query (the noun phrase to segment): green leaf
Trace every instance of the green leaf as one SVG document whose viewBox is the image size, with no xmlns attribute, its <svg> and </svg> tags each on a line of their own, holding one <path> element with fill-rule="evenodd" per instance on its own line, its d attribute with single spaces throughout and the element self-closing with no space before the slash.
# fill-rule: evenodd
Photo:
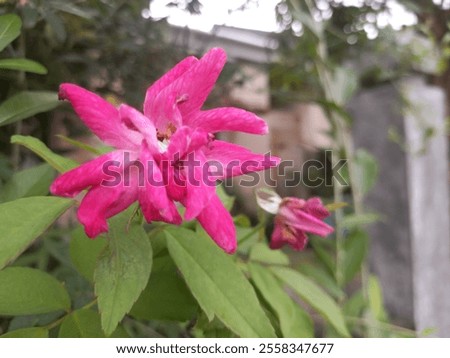
<svg viewBox="0 0 450 358">
<path fill-rule="evenodd" d="M 15 39 L 20 35 L 20 31 L 22 25 L 20 17 L 14 14 L 0 15 L 0 52 Z"/>
<path fill-rule="evenodd" d="M 223 185 L 218 185 L 216 189 L 217 194 L 219 197 L 221 201 L 227 210 L 231 210 L 234 204 L 235 198 L 227 193 L 224 188 Z"/>
<path fill-rule="evenodd" d="M 15 144 L 19 144 L 24 146 L 32 151 L 39 156 L 59 172 L 62 173 L 74 168 L 79 165 L 76 161 L 66 158 L 55 153 L 50 150 L 43 142 L 38 139 L 31 136 L 15 135 L 11 137 L 11 143 Z"/>
<path fill-rule="evenodd" d="M 105 334 L 102 330 L 101 323 L 101 318 L 99 313 L 90 309 L 81 309 L 73 312 L 64 319 L 60 327 L 58 335 L 59 338 L 106 338 Z M 121 337 L 126 338 L 128 336 L 122 327 L 118 327 L 111 336 L 117 338 Z"/>
<path fill-rule="evenodd" d="M 16 94 L 1 103 L 0 108 L 0 126 L 7 125 L 22 120 L 43 112 L 49 111 L 57 107 L 60 103 L 55 92 L 45 91 L 24 91 Z"/>
<path fill-rule="evenodd" d="M 366 307 L 366 304 L 364 296 L 362 290 L 359 290 L 353 294 L 350 298 L 348 298 L 344 305 L 343 310 L 343 311 L 346 316 L 355 317 L 359 317 L 362 313 Z"/>
<path fill-rule="evenodd" d="M 31 328 L 16 329 L 18 330 L 11 331 L 4 334 L 0 336 L 0 338 L 48 338 L 49 334 L 48 330 L 46 328 L 40 327 L 29 327 Z"/>
<path fill-rule="evenodd" d="M 357 230 L 352 232 L 346 239 L 344 243 L 344 263 L 343 268 L 344 280 L 346 283 L 350 282 L 359 271 L 360 271 L 362 263 L 364 262 L 368 248 L 369 240 L 367 233 L 361 230 Z"/>
<path fill-rule="evenodd" d="M 61 11 L 86 19 L 92 19 L 95 15 L 95 10 L 91 9 L 83 9 L 75 5 L 68 2 L 54 1 L 52 1 L 52 7 Z"/>
<path fill-rule="evenodd" d="M 62 214 L 71 206 L 73 205 L 73 201 L 68 199 L 55 197 L 31 197 L 29 198 L 24 198 L 9 202 L 0 204 L 0 265 L 0 269 L 16 258 Z"/>
<path fill-rule="evenodd" d="M 9 267 L 0 271 L 0 308 L 0 315 L 22 315 L 39 314 L 63 310 L 68 311 L 70 308 L 70 299 L 68 294 L 63 285 L 50 275 L 40 270 L 23 267 Z"/>
<path fill-rule="evenodd" d="M 36 196 L 44 196 L 48 194 L 51 183 L 54 178 L 54 170 L 47 164 L 43 164 L 14 173 L 2 189 L 0 196 L 1 201 L 5 202 L 25 197 Z"/>
<path fill-rule="evenodd" d="M 260 293 L 276 313 L 278 317 L 282 334 L 284 338 L 297 338 L 302 337 L 313 338 L 314 332 L 312 321 L 308 314 L 283 290 L 278 281 L 268 269 L 256 263 L 250 263 L 249 267 L 252 279 Z"/>
<path fill-rule="evenodd" d="M 372 316 L 376 319 L 382 321 L 386 319 L 386 313 L 384 309 L 382 289 L 379 281 L 377 277 L 372 274 L 369 279 L 368 286 L 369 306 Z"/>
<path fill-rule="evenodd" d="M 362 214 L 352 214 L 346 215 L 342 221 L 341 225 L 349 230 L 358 228 L 375 222 L 379 220 L 380 218 L 381 217 L 377 214 L 373 213 L 366 213 Z"/>
<path fill-rule="evenodd" d="M 44 13 L 44 15 L 45 19 L 53 32 L 58 42 L 63 42 L 66 40 L 67 36 L 66 28 L 64 23 L 60 16 L 59 16 L 55 13 L 51 11 L 48 11 Z"/>
<path fill-rule="evenodd" d="M 187 229 L 176 227 L 170 227 L 165 230 L 167 238 L 169 252 L 184 277 L 189 288 L 210 321 L 216 316 L 229 328 L 241 337 L 275 337 L 274 331 L 258 300 L 252 287 L 243 274 L 234 263 L 231 257 L 226 254 L 204 233 L 195 233 Z"/>
<path fill-rule="evenodd" d="M 316 266 L 308 263 L 302 262 L 298 267 L 298 271 L 308 277 L 312 279 L 322 286 L 327 292 L 335 298 L 339 300 L 344 298 L 345 294 L 342 290 L 337 284 L 334 277 L 330 275 L 330 273 L 323 267 Z"/>
<path fill-rule="evenodd" d="M 130 223 L 133 207 L 110 220 L 109 239 L 108 246 L 98 259 L 94 275 L 95 291 L 98 298 L 98 305 L 101 315 L 102 327 L 106 335 L 110 335 L 116 328 L 119 322 L 130 310 L 147 284 L 150 275 L 152 264 L 152 249 L 148 238 L 142 226 L 134 222 Z"/>
<path fill-rule="evenodd" d="M 377 159 L 376 161 L 375 157 L 365 150 L 361 149 L 357 149 L 354 160 L 356 167 L 356 178 L 355 178 L 358 182 L 360 187 L 363 194 L 367 194 L 373 187 L 377 181 L 379 169 Z"/>
<path fill-rule="evenodd" d="M 288 268 L 278 267 L 271 267 L 272 272 L 295 291 L 301 298 L 316 310 L 344 337 L 350 337 L 341 309 L 331 297 L 312 281 L 307 277 L 298 272 Z"/>
<path fill-rule="evenodd" d="M 69 251 L 71 260 L 78 272 L 90 282 L 94 282 L 94 273 L 97 260 L 100 255 L 104 250 L 107 244 L 106 238 L 100 236 L 94 240 L 93 240 L 86 236 L 82 227 L 80 225 L 72 231 L 69 247 Z"/>
<path fill-rule="evenodd" d="M 257 243 L 252 246 L 249 257 L 250 260 L 264 263 L 268 264 L 279 265 L 289 265 L 289 257 L 280 250 L 271 250 L 266 243 Z"/>
<path fill-rule="evenodd" d="M 62 135 L 57 135 L 57 137 L 58 137 L 70 144 L 79 148 L 83 150 L 88 151 L 94 154 L 99 155 L 104 154 L 102 151 L 95 148 L 82 142 L 72 139 Z"/>
<path fill-rule="evenodd" d="M 349 68 L 343 67 L 337 67 L 334 72 L 331 91 L 334 95 L 336 101 L 338 105 L 342 106 L 346 104 L 352 97 L 358 88 L 358 78 L 354 70 Z"/>
<path fill-rule="evenodd" d="M 183 280 L 179 275 L 172 259 L 168 256 L 154 259 L 151 277 L 146 287 L 136 303 L 131 310 L 130 315 L 137 319 L 146 320 L 153 320 L 176 321 L 183 322 L 192 319 L 198 310 L 198 305 Z"/>
<path fill-rule="evenodd" d="M 0 59 L 0 69 L 15 70 L 33 73 L 45 75 L 48 71 L 44 66 L 37 62 L 32 60 L 21 58 L 11 58 L 7 59 Z"/>
<path fill-rule="evenodd" d="M 313 248 L 315 254 L 320 260 L 328 270 L 330 274 L 334 274 L 334 270 L 336 266 L 334 258 L 332 256 L 327 249 L 327 241 L 326 241 L 322 238 L 313 237 L 310 241 L 310 243 Z"/>
</svg>

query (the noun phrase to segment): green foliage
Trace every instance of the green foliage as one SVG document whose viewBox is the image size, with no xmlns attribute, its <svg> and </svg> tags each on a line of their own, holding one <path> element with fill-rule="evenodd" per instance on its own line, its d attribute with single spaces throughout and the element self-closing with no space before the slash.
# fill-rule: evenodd
<svg viewBox="0 0 450 358">
<path fill-rule="evenodd" d="M 22 170 L 14 173 L 10 179 L 5 184 L 0 193 L 0 201 L 4 202 L 26 197 L 37 196 L 43 196 L 48 194 L 50 185 L 54 177 L 54 170 L 47 164 L 42 164 L 37 166 Z"/>
<path fill-rule="evenodd" d="M 290 337 L 294 338 L 303 337 L 313 337 L 314 333 L 313 324 L 311 319 L 307 313 L 283 290 L 278 280 L 273 275 L 269 269 L 252 262 L 249 266 L 252 280 L 260 293 L 275 312 L 280 322 L 280 326 L 283 337 Z"/>
<path fill-rule="evenodd" d="M 366 259 L 366 255 L 368 250 L 369 238 L 366 232 L 359 230 L 352 232 L 346 239 L 344 245 L 344 282 L 347 283 L 354 279 L 355 275 L 356 275 L 361 271 L 361 267 Z"/>
<path fill-rule="evenodd" d="M 21 315 L 38 314 L 64 310 L 67 311 L 70 309 L 70 298 L 67 292 L 61 283 L 60 283 L 53 277 L 47 273 L 34 269 L 22 267 L 9 267 L 0 271 L 0 286 L 2 289 L 0 292 L 0 315 Z"/>
<path fill-rule="evenodd" d="M 31 197 L 0 204 L 0 216 L 2 219 L 0 222 L 0 248 L 0 268 L 2 268 L 17 257 L 59 217 L 64 212 L 73 205 L 73 201 L 68 199 L 52 197 Z"/>
<path fill-rule="evenodd" d="M 363 194 L 366 194 L 372 189 L 376 182 L 378 177 L 378 164 L 376 160 L 373 155 L 362 149 L 358 149 L 355 154 L 355 164 L 357 167 L 357 171 L 355 180 L 358 180 L 360 186 Z"/>
<path fill-rule="evenodd" d="M 130 218 L 131 212 L 127 210 L 110 220 L 110 230 L 108 236 L 108 243 L 105 249 L 98 258 L 94 274 L 95 292 L 98 298 L 98 304 L 101 315 L 101 325 L 106 335 L 110 335 L 115 329 L 126 313 L 128 313 L 147 284 L 150 275 L 152 264 L 152 249 L 148 238 L 143 228 Z"/>
<path fill-rule="evenodd" d="M 45 91 L 23 91 L 9 98 L 0 104 L 0 126 L 10 124 L 30 117 L 36 114 L 48 111 L 57 107 L 59 103 L 56 93 Z"/>
<path fill-rule="evenodd" d="M 277 250 L 271 250 L 266 244 L 262 243 L 257 243 L 253 245 L 250 251 L 249 259 L 252 261 L 255 261 L 267 264 L 280 265 L 289 265 L 289 260 L 288 256 L 281 251 Z"/>
<path fill-rule="evenodd" d="M 268 319 L 260 305 L 253 289 L 245 277 L 235 264 L 231 258 L 222 251 L 205 235 L 196 235 L 191 231 L 181 228 L 170 227 L 166 231 L 169 252 L 182 274 L 189 288 L 210 321 L 216 316 L 230 329 L 241 337 L 274 337 L 275 333 Z"/>
<path fill-rule="evenodd" d="M 345 337 L 351 336 L 346 326 L 346 325 L 342 311 L 333 299 L 311 280 L 298 272 L 288 268 L 272 267 L 271 270 L 276 276 L 294 290 L 299 296 L 327 319 L 332 326 L 336 329 L 339 334 Z"/>
<path fill-rule="evenodd" d="M 20 35 L 21 24 L 21 20 L 17 15 L 13 14 L 0 15 L 0 51 L 1 51 Z"/>
<path fill-rule="evenodd" d="M 60 327 L 58 335 L 59 338 L 103 338 L 107 337 L 103 331 L 101 325 L 101 318 L 99 313 L 89 309 L 81 309 L 73 312 L 65 317 Z M 119 327 L 109 336 L 118 338 L 120 337 L 125 338 L 128 336 L 122 327 Z"/>
<path fill-rule="evenodd" d="M 11 137 L 11 143 L 15 144 L 19 144 L 24 146 L 32 151 L 39 156 L 50 165 L 60 173 L 65 172 L 78 166 L 78 163 L 73 160 L 66 158 L 55 153 L 50 150 L 43 142 L 36 138 L 29 136 L 15 135 Z"/>
<path fill-rule="evenodd" d="M 188 321 L 194 318 L 199 309 L 197 304 L 182 278 L 181 278 L 173 261 L 168 255 L 154 259 L 150 280 L 136 303 L 131 310 L 130 315 L 137 319 L 146 320 L 180 321 L 178 322 Z"/>
<path fill-rule="evenodd" d="M 48 338 L 49 334 L 48 330 L 46 328 L 38 327 L 31 327 L 29 328 L 19 329 L 12 331 L 9 332 L 0 336 L 0 338 Z"/>
<path fill-rule="evenodd" d="M 0 69 L 14 70 L 27 72 L 39 74 L 47 74 L 47 69 L 43 66 L 35 61 L 30 60 L 26 59 L 22 59 L 18 58 L 19 59 L 0 59 Z"/>
<path fill-rule="evenodd" d="M 71 234 L 71 240 L 69 246 L 70 257 L 73 264 L 80 274 L 90 282 L 94 282 L 94 273 L 98 258 L 105 249 L 108 244 L 107 240 L 103 237 L 99 237 L 94 240 L 89 239 L 84 232 L 83 228 L 79 225 Z"/>
</svg>

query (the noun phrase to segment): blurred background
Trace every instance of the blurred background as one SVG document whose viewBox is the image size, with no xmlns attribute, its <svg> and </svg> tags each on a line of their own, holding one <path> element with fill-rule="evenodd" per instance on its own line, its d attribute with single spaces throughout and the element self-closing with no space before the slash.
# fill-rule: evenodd
<svg viewBox="0 0 450 358">
<path fill-rule="evenodd" d="M 223 134 L 226 139 L 260 152 L 271 152 L 286 161 L 280 168 L 260 175 L 257 187 L 274 186 L 281 196 L 321 197 L 327 202 L 335 201 L 336 174 L 340 174 L 341 200 L 351 202 L 356 193 L 350 184 L 349 169 L 344 163 L 339 171 L 331 148 L 345 162 L 350 152 L 357 166 L 355 174 L 362 186 L 359 198 L 367 213 L 349 219 L 343 233 L 357 225 L 363 226 L 371 238 L 369 253 L 370 269 L 380 279 L 387 314 L 397 324 L 420 331 L 432 328 L 436 335 L 450 337 L 450 287 L 449 156 L 448 142 L 450 105 L 450 0 L 235 0 L 231 1 L 183 0 L 121 1 L 1 0 L 0 13 L 18 13 L 24 23 L 20 38 L 0 54 L 2 58 L 20 56 L 40 62 L 49 70 L 45 75 L 29 74 L 24 78 L 15 72 L 0 70 L 0 122 L 4 100 L 23 90 L 56 91 L 61 82 L 72 82 L 99 93 L 113 103 L 127 103 L 141 109 L 146 87 L 187 54 L 200 56 L 213 46 L 223 47 L 228 55 L 228 62 L 207 106 L 236 106 L 255 112 L 269 122 L 270 134 L 261 138 L 232 132 Z M 60 105 L 50 113 L 43 112 L 58 105 L 54 100 L 42 99 L 31 120 L 3 126 L 0 132 L 0 180 L 6 185 L 15 169 L 35 165 L 37 158 L 8 143 L 12 134 L 34 135 L 54 150 L 81 162 L 90 158 L 88 151 L 75 150 L 67 138 L 91 144 L 97 143 L 67 105 Z M 235 210 L 257 215 L 253 185 L 239 185 L 239 178 L 225 184 L 239 198 Z M 308 256 L 298 256 L 298 264 L 313 259 Z"/>
</svg>

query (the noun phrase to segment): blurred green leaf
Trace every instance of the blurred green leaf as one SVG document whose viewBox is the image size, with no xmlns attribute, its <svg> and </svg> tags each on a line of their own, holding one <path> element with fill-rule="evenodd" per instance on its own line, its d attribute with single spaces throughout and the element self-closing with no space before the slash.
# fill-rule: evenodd
<svg viewBox="0 0 450 358">
<path fill-rule="evenodd" d="M 310 243 L 313 248 L 315 254 L 320 260 L 328 270 L 330 274 L 334 275 L 334 271 L 336 266 L 335 261 L 333 257 L 330 253 L 328 249 L 328 242 L 324 240 L 321 238 L 320 238 L 315 237 L 311 238 Z"/>
<path fill-rule="evenodd" d="M 227 193 L 224 188 L 223 185 L 217 185 L 216 191 L 221 201 L 227 210 L 231 210 L 234 204 L 235 198 Z"/>
<path fill-rule="evenodd" d="M 355 180 L 357 180 L 363 194 L 366 194 L 372 189 L 376 182 L 378 177 L 378 163 L 374 156 L 362 149 L 358 149 L 355 154 L 354 160 L 356 167 L 356 176 Z"/>
<path fill-rule="evenodd" d="M 198 305 L 183 280 L 179 275 L 172 259 L 168 256 L 158 258 L 154 259 L 152 273 L 149 282 L 141 295 L 131 310 L 130 315 L 137 319 L 152 320 L 177 321 L 182 322 L 187 321 L 193 318 L 198 310 Z"/>
<path fill-rule="evenodd" d="M 14 70 L 27 72 L 39 74 L 47 74 L 47 70 L 44 66 L 37 62 L 32 60 L 21 58 L 12 58 L 8 59 L 0 59 L 0 69 Z"/>
<path fill-rule="evenodd" d="M 150 275 L 152 264 L 152 248 L 149 240 L 142 226 L 135 222 L 129 222 L 134 208 L 131 208 L 112 218 L 109 223 L 108 245 L 98 258 L 94 274 L 95 292 L 98 298 L 98 305 L 101 316 L 102 327 L 106 335 L 110 335 L 114 331 L 121 320 L 130 310 L 147 284 Z"/>
<path fill-rule="evenodd" d="M 367 253 L 369 242 L 369 238 L 366 232 L 361 230 L 357 230 L 350 233 L 348 237 L 345 239 L 344 246 L 344 259 L 343 270 L 344 280 L 346 283 L 350 282 L 361 269 L 361 266 L 365 259 Z"/>
<path fill-rule="evenodd" d="M 24 198 L 0 204 L 0 249 L 0 269 L 16 258 L 62 214 L 75 202 L 69 199 L 54 197 L 31 197 L 29 198 Z"/>
<path fill-rule="evenodd" d="M 20 35 L 20 31 L 22 25 L 20 17 L 14 14 L 0 15 L 0 51 L 3 51 L 4 48 Z"/>
<path fill-rule="evenodd" d="M 64 319 L 60 327 L 58 335 L 59 338 L 106 338 L 105 334 L 102 330 L 101 325 L 101 318 L 99 313 L 90 309 L 81 309 L 73 312 Z M 127 338 L 128 336 L 122 327 L 118 327 L 111 337 L 118 338 L 120 337 Z"/>
<path fill-rule="evenodd" d="M 48 338 L 49 334 L 48 330 L 46 328 L 42 327 L 29 327 L 31 328 L 16 329 L 18 330 L 11 331 L 4 334 L 0 336 L 0 338 Z"/>
<path fill-rule="evenodd" d="M 310 264 L 306 262 L 302 262 L 298 267 L 299 272 L 307 276 L 315 281 L 319 284 L 331 295 L 335 298 L 339 300 L 344 298 L 345 294 L 342 290 L 337 284 L 335 279 L 324 267 L 320 267 Z"/>
<path fill-rule="evenodd" d="M 62 2 L 58 0 L 56 1 L 51 1 L 52 7 L 59 10 L 88 20 L 94 18 L 92 17 L 96 14 L 95 13 L 92 8 L 88 10 L 84 9 L 83 9 L 69 2 Z"/>
<path fill-rule="evenodd" d="M 105 248 L 107 244 L 107 240 L 103 237 L 100 236 L 93 240 L 86 236 L 82 227 L 80 225 L 72 231 L 69 246 L 70 258 L 79 273 L 90 282 L 94 282 L 94 273 L 97 260 L 99 256 Z"/>
<path fill-rule="evenodd" d="M 34 167 L 25 169 L 21 171 L 15 172 L 2 189 L 0 193 L 0 200 L 3 202 L 9 201 L 25 197 L 36 196 L 43 196 L 48 194 L 51 183 L 54 177 L 54 170 L 47 164 L 42 164 Z"/>
<path fill-rule="evenodd" d="M 369 305 L 372 315 L 376 319 L 382 321 L 386 319 L 386 313 L 384 309 L 382 289 L 379 281 L 377 277 L 372 274 L 369 279 L 368 285 Z"/>
<path fill-rule="evenodd" d="M 67 311 L 70 309 L 70 298 L 63 285 L 50 275 L 40 270 L 23 267 L 9 267 L 0 271 L 0 308 L 0 315 L 24 315 L 45 313 L 62 310 Z"/>
<path fill-rule="evenodd" d="M 334 73 L 331 90 L 334 96 L 336 103 L 340 106 L 344 106 L 352 97 L 358 88 L 358 78 L 354 69 L 343 67 L 336 67 Z"/>
<path fill-rule="evenodd" d="M 380 218 L 381 217 L 377 214 L 373 213 L 365 213 L 361 214 L 352 214 L 346 215 L 342 221 L 341 225 L 346 228 L 350 230 L 352 229 L 356 229 L 361 227 L 375 222 L 379 220 Z"/>
<path fill-rule="evenodd" d="M 74 168 L 79 165 L 76 161 L 59 155 L 51 151 L 43 142 L 38 139 L 31 136 L 15 135 L 11 137 L 11 144 L 19 144 L 24 146 L 32 151 L 39 156 L 59 172 L 62 173 Z"/>
<path fill-rule="evenodd" d="M 23 91 L 9 98 L 0 104 L 0 126 L 10 124 L 30 117 L 34 115 L 54 109 L 60 104 L 56 93 L 48 91 Z"/>
<path fill-rule="evenodd" d="M 57 136 L 66 142 L 74 146 L 83 150 L 85 150 L 97 155 L 105 154 L 102 151 L 95 148 L 82 142 L 72 139 L 62 135 L 57 135 Z"/>
<path fill-rule="evenodd" d="M 312 321 L 308 314 L 282 289 L 279 282 L 267 268 L 255 263 L 250 263 L 249 268 L 252 279 L 260 293 L 276 313 L 280 322 L 281 331 L 284 338 L 293 338 L 306 337 L 310 338 L 314 336 L 314 330 Z"/>
<path fill-rule="evenodd" d="M 253 245 L 250 251 L 249 259 L 252 261 L 262 262 L 262 263 L 278 265 L 289 265 L 289 257 L 280 250 L 273 250 L 268 247 L 267 243 L 257 243 Z"/>
<path fill-rule="evenodd" d="M 51 11 L 48 11 L 43 14 L 47 23 L 50 27 L 58 42 L 63 42 L 67 39 L 67 34 L 64 22 L 60 16 L 55 13 Z"/>
<path fill-rule="evenodd" d="M 258 300 L 252 287 L 245 277 L 235 264 L 230 256 L 226 254 L 205 234 L 197 233 L 178 227 L 170 227 L 165 230 L 170 254 L 184 277 L 188 286 L 210 321 L 216 316 L 229 328 L 241 337 L 275 337 L 274 331 Z"/>
<path fill-rule="evenodd" d="M 306 302 L 321 314 L 343 337 L 350 337 L 350 334 L 346 326 L 343 314 L 340 308 L 333 299 L 310 279 L 300 273 L 288 268 L 278 267 L 271 267 L 272 272 L 285 283 L 290 287 Z"/>
</svg>

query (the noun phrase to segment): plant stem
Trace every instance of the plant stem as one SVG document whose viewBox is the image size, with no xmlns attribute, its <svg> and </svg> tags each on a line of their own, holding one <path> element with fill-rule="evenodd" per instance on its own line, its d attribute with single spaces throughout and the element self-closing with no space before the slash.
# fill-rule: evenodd
<svg viewBox="0 0 450 358">
<path fill-rule="evenodd" d="M 17 171 L 19 169 L 20 161 L 20 151 L 21 145 L 13 145 L 12 150 L 12 166 L 14 171 Z M 18 51 L 21 57 L 25 58 L 26 54 L 26 44 L 25 35 L 23 31 L 19 37 L 18 42 Z M 26 79 L 26 75 L 24 71 L 19 71 L 18 76 L 17 85 L 20 90 L 25 90 L 27 87 Z M 17 121 L 14 126 L 14 134 L 21 134 L 22 130 L 22 121 Z"/>
<path fill-rule="evenodd" d="M 241 244 L 250 238 L 259 231 L 265 227 L 265 223 L 266 222 L 262 221 L 257 224 L 257 225 L 253 227 L 251 231 L 244 236 L 243 238 L 239 240 L 239 244 Z"/>
</svg>

